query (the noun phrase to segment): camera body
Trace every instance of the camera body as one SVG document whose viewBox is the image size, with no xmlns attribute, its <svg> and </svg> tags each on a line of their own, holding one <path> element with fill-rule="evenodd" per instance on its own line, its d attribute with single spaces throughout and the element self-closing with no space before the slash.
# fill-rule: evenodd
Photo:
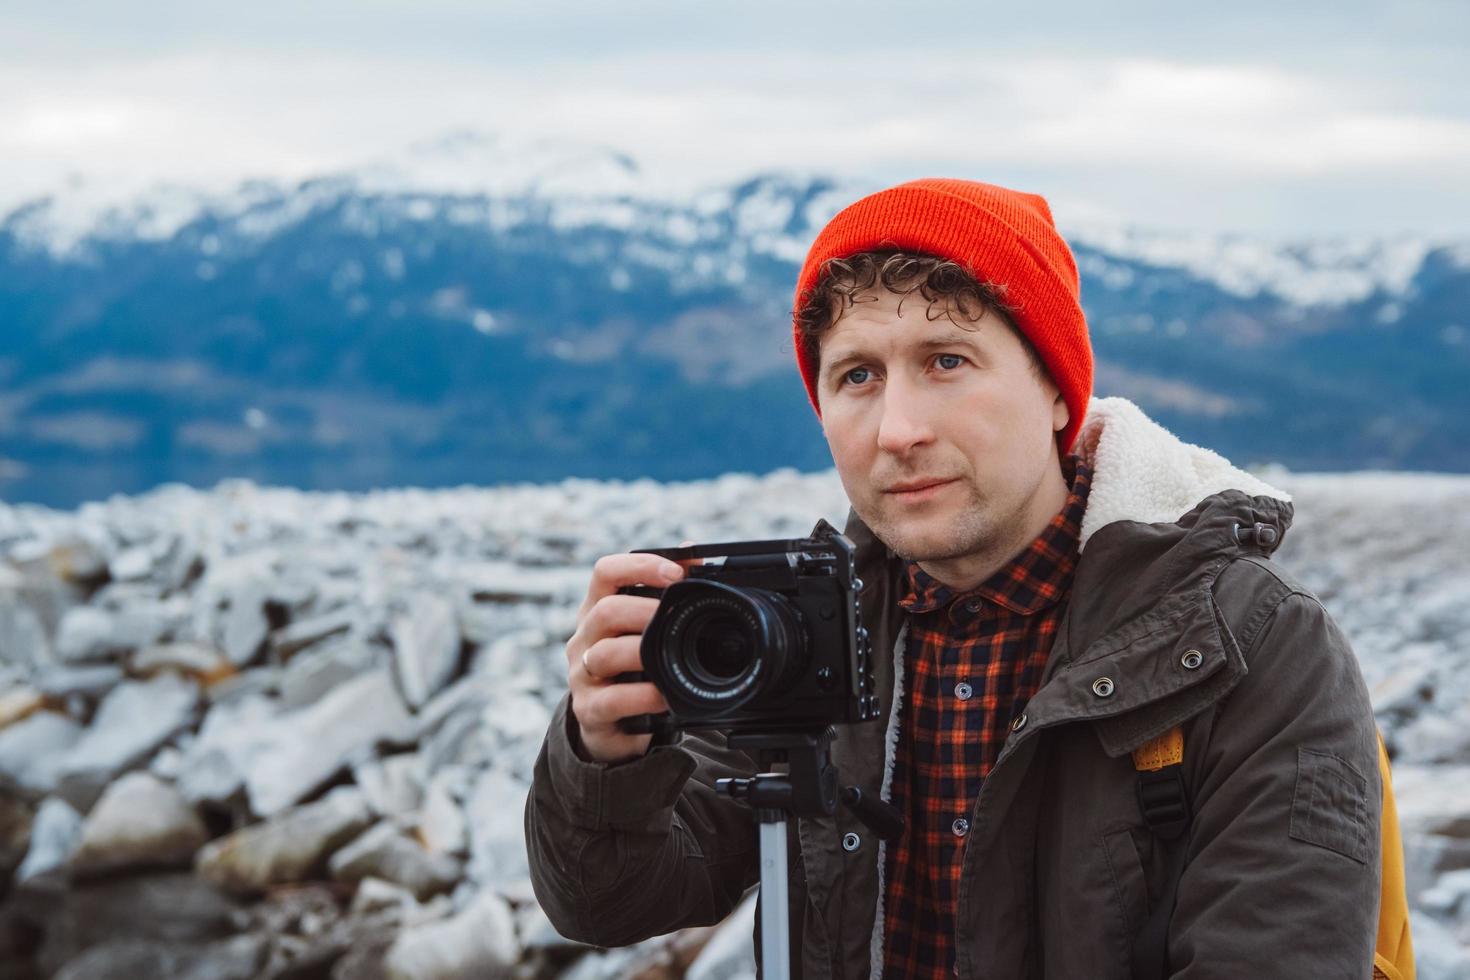
<svg viewBox="0 0 1470 980">
<path fill-rule="evenodd" d="M 788 732 L 877 719 L 880 703 L 874 692 L 868 632 L 862 625 L 858 593 L 863 586 L 855 573 L 855 545 L 823 519 L 806 539 L 739 542 L 638 551 L 677 560 L 724 558 L 723 562 L 688 565 L 685 578 L 667 587 L 627 586 L 619 592 L 660 598 L 660 603 L 641 640 L 642 674 L 623 675 L 623 679 L 652 681 L 669 704 L 670 712 L 622 720 L 623 731 L 660 733 L 681 729 L 713 728 L 731 732 Z"/>
</svg>

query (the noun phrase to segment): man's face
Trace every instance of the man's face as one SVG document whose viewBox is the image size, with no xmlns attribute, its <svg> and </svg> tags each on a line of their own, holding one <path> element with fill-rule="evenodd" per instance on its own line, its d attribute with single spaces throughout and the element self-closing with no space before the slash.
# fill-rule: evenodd
<svg viewBox="0 0 1470 980">
<path fill-rule="evenodd" d="M 928 302 L 917 292 L 902 298 L 886 289 L 863 294 L 822 337 L 818 394 L 824 432 L 849 500 L 863 523 L 900 556 L 920 562 L 951 584 L 976 567 L 999 564 L 1022 549 L 1060 508 L 1054 490 L 1061 483 L 1055 434 L 1067 424 L 1068 411 L 1053 382 L 1035 377 L 1021 339 L 992 311 L 973 323 L 956 311 L 951 320 L 936 303 L 933 321 L 926 317 Z M 942 484 L 915 492 L 901 490 L 915 484 Z"/>
</svg>

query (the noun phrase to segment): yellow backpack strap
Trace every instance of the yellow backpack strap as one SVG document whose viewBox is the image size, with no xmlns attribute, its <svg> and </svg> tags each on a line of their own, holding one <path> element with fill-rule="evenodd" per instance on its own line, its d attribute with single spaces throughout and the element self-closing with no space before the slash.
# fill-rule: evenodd
<svg viewBox="0 0 1470 980">
<path fill-rule="evenodd" d="M 1183 738 L 1182 729 L 1177 726 L 1133 750 L 1132 756 L 1136 771 L 1157 771 L 1169 765 L 1181 764 L 1183 760 Z"/>
<path fill-rule="evenodd" d="M 1385 745 L 1380 732 L 1378 736 L 1379 764 L 1382 786 L 1381 847 L 1382 863 L 1382 877 L 1378 931 L 1376 939 L 1373 977 L 1388 980 L 1414 980 L 1415 972 L 1410 932 L 1402 846 L 1391 780 L 1390 767 Z"/>
<path fill-rule="evenodd" d="M 1167 953 L 1167 933 L 1187 852 L 1185 833 L 1191 817 L 1188 795 L 1183 780 L 1183 737 L 1181 728 L 1176 727 L 1134 749 L 1132 756 L 1136 772 L 1137 796 L 1144 823 L 1159 840 L 1167 870 L 1162 893 L 1134 940 L 1132 952 L 1132 980 L 1160 980 L 1170 975 Z"/>
<path fill-rule="evenodd" d="M 1390 766 L 1382 735 L 1378 732 L 1378 761 L 1382 784 L 1381 847 L 1381 890 L 1373 975 L 1374 980 L 1415 980 L 1402 846 L 1391 779 Z M 1160 823 L 1177 835 L 1189 820 L 1188 802 L 1175 795 L 1174 786 L 1183 787 L 1179 776 L 1183 758 L 1183 729 L 1176 727 L 1136 748 L 1131 755 L 1139 778 L 1139 795 L 1146 822 L 1157 832 Z M 1135 977 L 1161 975 L 1162 954 L 1156 949 L 1163 941 L 1146 929 L 1135 948 Z M 1173 811 L 1176 804 L 1182 804 L 1182 812 Z M 1140 962 L 1150 964 L 1140 970 Z"/>
<path fill-rule="evenodd" d="M 1190 807 L 1183 779 L 1183 737 L 1181 728 L 1176 727 L 1134 749 L 1132 754 L 1137 776 L 1137 795 L 1145 824 L 1159 837 L 1170 840 L 1180 837 L 1187 828 L 1190 818 Z"/>
</svg>

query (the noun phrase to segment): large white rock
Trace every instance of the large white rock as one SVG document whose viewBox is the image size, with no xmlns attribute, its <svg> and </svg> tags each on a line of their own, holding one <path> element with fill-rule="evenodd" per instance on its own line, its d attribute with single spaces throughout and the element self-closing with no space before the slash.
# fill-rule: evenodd
<svg viewBox="0 0 1470 980">
<path fill-rule="evenodd" d="M 348 605 L 303 619 L 295 620 L 272 633 L 269 639 L 272 648 L 281 659 L 291 659 L 299 652 L 337 634 L 346 633 L 365 618 L 362 610 L 355 605 Z"/>
<path fill-rule="evenodd" d="M 142 760 L 166 740 L 192 723 L 199 694 L 197 685 L 192 681 L 167 672 L 147 681 L 127 681 L 114 688 L 100 704 L 91 724 L 77 741 L 60 768 L 60 776 L 112 777 Z"/>
<path fill-rule="evenodd" d="M 358 882 L 348 911 L 354 915 L 362 915 L 385 910 L 406 910 L 412 908 L 418 904 L 413 893 L 399 885 L 373 877 L 367 877 Z"/>
<path fill-rule="evenodd" d="M 136 598 L 121 609 L 112 609 L 97 605 L 77 606 L 67 610 L 59 623 L 56 645 L 57 652 L 64 661 L 80 661 L 110 658 L 125 654 L 156 642 L 165 635 L 180 628 L 188 619 L 188 601 L 180 597 L 162 601 L 149 598 Z"/>
<path fill-rule="evenodd" d="M 63 660 L 74 661 L 101 658 L 127 649 L 117 639 L 118 629 L 114 615 L 101 608 L 86 605 L 70 608 L 63 616 L 59 624 L 56 645 L 58 654 Z"/>
<path fill-rule="evenodd" d="M 1428 914 L 1411 909 L 1410 928 L 1414 951 L 1415 967 L 1417 980 L 1461 980 L 1470 975 L 1470 949 L 1457 940 L 1452 928 Z"/>
<path fill-rule="evenodd" d="M 1458 710 L 1442 713 L 1422 714 L 1400 732 L 1396 741 L 1405 756 L 1420 762 L 1433 763 L 1445 763 L 1458 766 L 1470 765 L 1470 705 L 1462 705 Z"/>
<path fill-rule="evenodd" d="M 487 769 L 479 775 L 464 810 L 470 834 L 470 862 L 467 875 L 482 889 L 520 881 L 529 876 L 529 866 L 525 843 L 523 821 L 528 785 L 501 770 Z"/>
<path fill-rule="evenodd" d="M 31 829 L 30 843 L 25 857 L 15 874 L 15 881 L 22 882 L 60 867 L 67 861 L 81 837 L 83 820 L 80 814 L 60 797 L 50 796 L 43 800 L 37 810 Z"/>
<path fill-rule="evenodd" d="M 19 589 L 0 588 L 0 660 L 35 666 L 49 663 L 53 655 L 52 646 L 41 618 L 19 594 Z M 19 581 L 19 575 L 15 572 L 15 578 Z"/>
<path fill-rule="evenodd" d="M 205 845 L 196 855 L 195 869 L 202 878 L 223 889 L 241 893 L 260 892 L 275 884 L 302 881 L 321 876 L 327 857 L 371 824 L 372 815 L 359 790 L 347 786 L 335 788 L 318 801 L 284 812 L 262 823 L 250 825 Z"/>
<path fill-rule="evenodd" d="M 381 662 L 379 655 L 383 648 L 370 644 L 360 636 L 349 635 L 333 638 L 302 651 L 291 659 L 281 674 L 280 684 L 281 700 L 286 707 L 297 708 L 312 704 L 330 691 Z"/>
<path fill-rule="evenodd" d="M 346 683 L 307 708 L 280 717 L 270 726 L 264 750 L 251 755 L 244 779 L 252 810 L 261 816 L 277 813 L 308 795 L 353 758 L 381 744 L 405 744 L 412 741 L 413 723 L 385 669 L 376 669 Z"/>
<path fill-rule="evenodd" d="M 497 697 L 502 688 L 493 677 L 479 673 L 473 673 L 458 679 L 437 694 L 415 714 L 416 728 L 416 738 L 421 741 L 429 736 L 450 717 L 463 711 L 472 711 L 483 707 Z"/>
<path fill-rule="evenodd" d="M 71 749 L 82 736 L 83 728 L 68 716 L 41 709 L 0 730 L 0 772 L 16 781 L 21 787 L 40 792 L 50 792 L 56 785 L 61 770 Z"/>
<path fill-rule="evenodd" d="M 541 626 L 503 632 L 480 651 L 475 658 L 474 671 L 492 678 L 498 691 L 510 691 L 535 692 L 544 684 L 544 664 L 554 653 L 558 685 L 564 686 L 566 678 L 566 663 L 563 643 L 556 642 Z"/>
<path fill-rule="evenodd" d="M 270 629 L 264 610 L 269 590 L 265 581 L 252 578 L 242 584 L 241 588 L 231 596 L 228 608 L 218 628 L 217 640 L 228 659 L 237 667 L 244 667 L 253 661 L 263 646 Z"/>
<path fill-rule="evenodd" d="M 1429 833 L 1464 839 L 1470 837 L 1470 796 L 1464 789 L 1470 785 L 1470 765 L 1394 765 L 1392 775 L 1396 806 L 1401 826 L 1405 833 Z"/>
<path fill-rule="evenodd" d="M 417 834 L 430 852 L 460 855 L 466 853 L 468 845 L 467 826 L 460 801 L 468 792 L 472 775 L 466 767 L 450 765 L 434 773 L 425 791 L 417 826 Z"/>
<path fill-rule="evenodd" d="M 516 914 L 518 934 L 521 940 L 521 945 L 528 950 L 552 950 L 583 949 L 592 948 L 581 943 L 567 939 L 558 932 L 543 909 L 537 904 L 533 902 L 517 909 Z"/>
<path fill-rule="evenodd" d="M 156 545 L 151 543 L 131 547 L 119 552 L 109 563 L 109 571 L 112 580 L 127 581 L 146 579 L 152 571 L 155 562 L 160 555 Z"/>
<path fill-rule="evenodd" d="M 379 815 L 405 821 L 420 807 L 425 787 L 425 774 L 423 761 L 417 753 L 400 753 L 380 758 L 371 758 L 352 765 L 354 782 L 361 788 L 370 805 Z"/>
<path fill-rule="evenodd" d="M 390 628 L 399 682 L 405 701 L 414 709 L 421 707 L 452 678 L 458 663 L 461 639 L 455 607 L 452 602 L 434 593 L 418 592 L 409 598 L 406 611 L 394 617 Z"/>
<path fill-rule="evenodd" d="M 69 862 L 73 874 L 83 875 L 146 867 L 188 865 L 197 849 L 207 841 L 208 833 L 199 817 L 174 788 L 146 772 L 132 772 L 124 775 L 106 789 L 86 818 L 78 845 Z"/>
<path fill-rule="evenodd" d="M 756 894 L 752 893 L 720 926 L 691 965 L 686 975 L 686 980 L 745 980 L 756 976 L 755 952 L 752 938 L 755 921 Z"/>
<path fill-rule="evenodd" d="M 1470 869 L 1462 869 L 1444 873 L 1432 888 L 1428 889 L 1420 896 L 1418 904 L 1423 909 L 1448 918 L 1463 918 L 1470 919 Z"/>
<path fill-rule="evenodd" d="M 500 740 L 501 766 L 529 783 L 536 753 L 544 739 L 551 720 L 551 711 L 542 700 L 528 693 L 506 693 L 497 703 L 487 707 L 482 716 L 482 727 L 497 733 Z"/>
<path fill-rule="evenodd" d="M 124 679 L 124 670 L 116 663 L 89 663 L 77 666 L 61 665 L 52 665 L 42 669 L 36 676 L 35 683 L 38 690 L 52 698 L 63 699 L 76 695 L 94 698 L 104 695 Z"/>
<path fill-rule="evenodd" d="M 385 971 L 390 980 L 490 980 L 509 976 L 519 956 L 514 920 L 509 905 L 493 892 L 483 891 L 462 911 L 444 920 L 425 923 L 404 930 L 389 949 L 384 962 Z"/>
<path fill-rule="evenodd" d="M 268 764 L 266 757 L 273 750 L 275 733 L 273 725 L 278 712 L 272 700 L 262 695 L 252 693 L 213 705 L 205 716 L 203 724 L 180 760 L 176 780 L 179 791 L 191 802 L 223 802 L 243 787 L 246 773 L 256 764 Z"/>
<path fill-rule="evenodd" d="M 329 871 L 335 880 L 352 883 L 371 877 L 394 883 L 410 890 L 419 901 L 448 890 L 460 879 L 461 867 L 458 861 L 446 855 L 430 853 L 405 835 L 389 821 L 382 821 L 333 854 L 329 862 Z"/>
</svg>

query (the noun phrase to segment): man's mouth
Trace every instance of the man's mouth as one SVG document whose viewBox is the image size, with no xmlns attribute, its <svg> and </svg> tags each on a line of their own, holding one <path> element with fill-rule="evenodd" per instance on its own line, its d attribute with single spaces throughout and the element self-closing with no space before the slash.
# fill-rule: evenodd
<svg viewBox="0 0 1470 980">
<path fill-rule="evenodd" d="M 923 479 L 896 485 L 885 492 L 900 499 L 909 500 L 917 500 L 955 481 L 952 480 Z"/>
</svg>

